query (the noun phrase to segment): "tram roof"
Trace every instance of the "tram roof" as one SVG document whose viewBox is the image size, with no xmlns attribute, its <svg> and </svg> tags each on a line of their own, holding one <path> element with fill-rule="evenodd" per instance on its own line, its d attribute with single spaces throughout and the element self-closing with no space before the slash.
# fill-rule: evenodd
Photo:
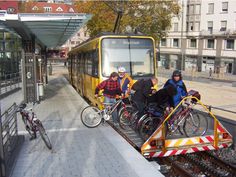
<svg viewBox="0 0 236 177">
<path fill-rule="evenodd" d="M 92 15 L 81 13 L 68 13 L 64 14 L 46 13 L 21 13 L 17 14 L 0 14 L 0 23 L 8 28 L 12 29 L 18 33 L 22 38 L 27 40 L 31 39 L 32 34 L 40 44 L 44 46 L 52 48 L 57 47 L 62 45 L 90 19 Z"/>
</svg>

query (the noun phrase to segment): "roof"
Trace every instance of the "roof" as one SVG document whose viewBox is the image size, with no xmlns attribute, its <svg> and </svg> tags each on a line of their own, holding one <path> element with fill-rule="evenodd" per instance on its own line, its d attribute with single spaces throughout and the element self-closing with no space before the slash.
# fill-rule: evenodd
<svg viewBox="0 0 236 177">
<path fill-rule="evenodd" d="M 31 13 L 26 14 L 23 13 L 19 14 L 8 14 L 0 15 L 0 22 L 4 25 L 15 30 L 23 39 L 27 40 L 31 39 L 32 34 L 40 44 L 49 48 L 57 47 L 62 45 L 90 19 L 91 15 L 87 14 L 80 13 L 66 14 L 56 14 L 50 13 L 52 14 L 38 13 L 33 14 Z"/>
<path fill-rule="evenodd" d="M 76 11 L 73 5 L 66 4 L 60 3 L 55 3 L 39 2 L 30 2 L 32 3 L 28 3 L 24 6 L 27 6 L 27 9 L 24 10 L 25 13 L 30 12 L 37 12 L 37 11 L 41 12 L 45 12 L 45 9 L 43 8 L 51 8 L 50 14 L 51 13 L 75 13 Z"/>
<path fill-rule="evenodd" d="M 0 10 L 8 10 L 8 13 L 17 13 L 18 11 L 18 1 L 6 0 L 1 0 L 0 3 Z M 10 9 L 14 9 L 14 11 L 10 11 Z"/>
</svg>

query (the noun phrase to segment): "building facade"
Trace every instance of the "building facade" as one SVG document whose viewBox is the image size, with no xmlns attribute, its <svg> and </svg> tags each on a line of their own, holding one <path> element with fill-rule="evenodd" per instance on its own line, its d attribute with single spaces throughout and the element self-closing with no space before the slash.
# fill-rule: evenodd
<svg viewBox="0 0 236 177">
<path fill-rule="evenodd" d="M 68 40 L 67 41 L 62 47 L 67 49 L 67 51 L 69 51 L 74 47 L 85 41 L 89 38 L 89 35 L 87 31 L 86 27 L 81 28 L 78 32 L 77 32 Z"/>
<path fill-rule="evenodd" d="M 179 17 L 174 17 L 172 20 L 172 27 L 168 33 L 168 37 L 160 41 L 160 58 L 158 62 L 161 67 L 168 69 L 173 68 L 185 70 L 192 70 L 209 72 L 210 68 L 215 72 L 236 74 L 236 0 L 183 0 L 179 1 L 182 11 Z"/>
</svg>

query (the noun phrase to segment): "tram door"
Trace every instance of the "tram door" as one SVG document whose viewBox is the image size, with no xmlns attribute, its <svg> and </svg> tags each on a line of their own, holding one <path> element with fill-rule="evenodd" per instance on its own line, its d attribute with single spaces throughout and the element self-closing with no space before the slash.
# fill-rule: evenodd
<svg viewBox="0 0 236 177">
<path fill-rule="evenodd" d="M 33 102 L 37 100 L 36 83 L 36 59 L 34 54 L 32 53 L 25 53 L 25 54 L 22 65 L 23 67 L 22 71 L 23 77 L 24 97 L 24 101 L 29 102 Z"/>
</svg>

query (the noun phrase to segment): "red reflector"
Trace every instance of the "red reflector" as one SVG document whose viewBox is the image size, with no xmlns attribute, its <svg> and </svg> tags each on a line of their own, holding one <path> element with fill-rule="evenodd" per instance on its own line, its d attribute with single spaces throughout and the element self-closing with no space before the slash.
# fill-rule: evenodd
<svg viewBox="0 0 236 177">
<path fill-rule="evenodd" d="M 223 133 L 223 139 L 227 139 L 229 137 L 228 133 Z"/>
<path fill-rule="evenodd" d="M 154 140 L 150 142 L 150 146 L 153 146 L 151 147 L 156 146 L 156 141 Z"/>
</svg>

